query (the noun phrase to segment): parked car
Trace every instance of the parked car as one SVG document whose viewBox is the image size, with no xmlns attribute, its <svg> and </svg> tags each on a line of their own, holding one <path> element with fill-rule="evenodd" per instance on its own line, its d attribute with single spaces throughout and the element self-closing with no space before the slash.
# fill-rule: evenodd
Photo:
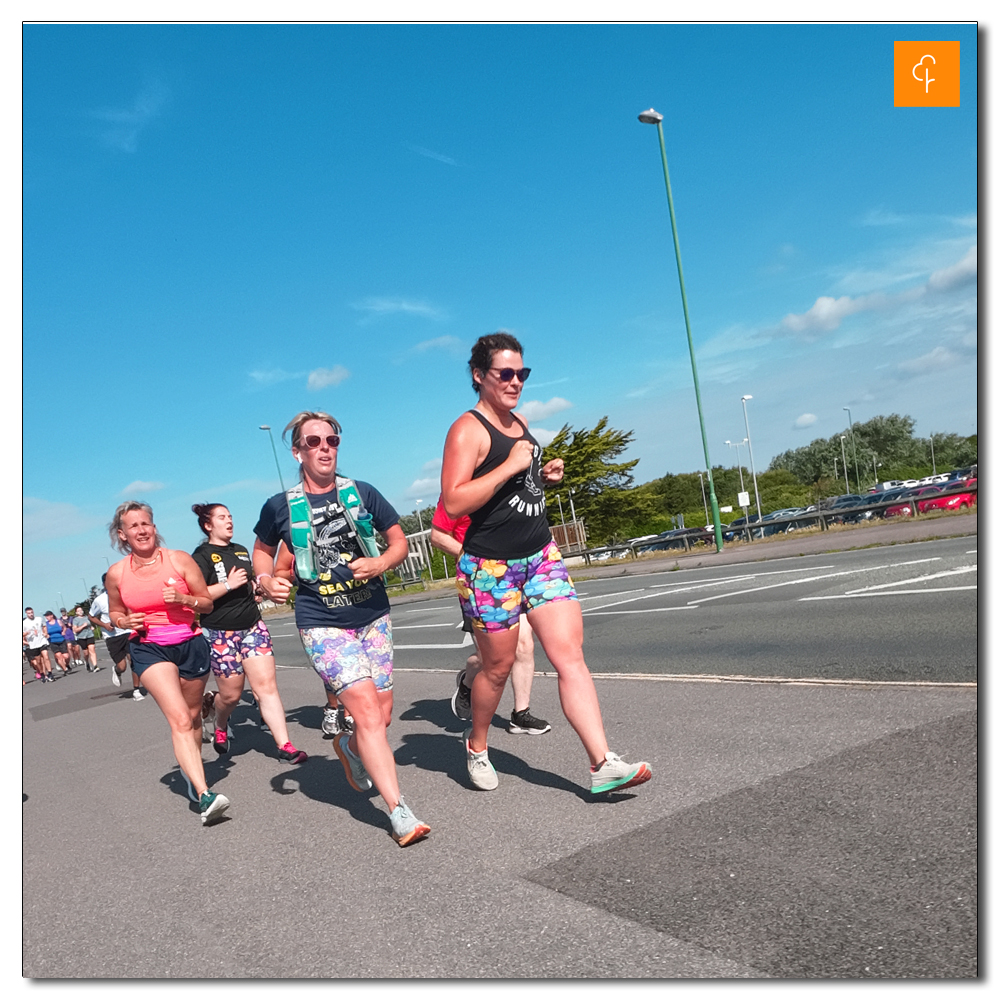
<svg viewBox="0 0 1000 1000">
<path fill-rule="evenodd" d="M 828 514 L 827 523 L 837 524 L 844 523 L 856 523 L 863 519 L 867 519 L 872 516 L 872 512 L 867 510 L 855 510 L 855 508 L 864 507 L 872 503 L 871 497 L 854 494 L 846 494 L 832 499 L 825 507 Z"/>
<path fill-rule="evenodd" d="M 868 494 L 885 492 L 899 488 L 903 486 L 904 482 L 900 480 L 891 480 L 877 483 L 868 490 Z"/>
<path fill-rule="evenodd" d="M 762 519 L 763 523 L 778 520 L 783 522 L 779 524 L 769 524 L 762 530 L 765 537 L 780 533 L 786 533 L 791 530 L 795 530 L 797 522 L 786 522 L 784 519 L 800 513 L 805 513 L 805 508 L 798 507 L 792 508 L 780 509 L 766 514 Z"/>
<path fill-rule="evenodd" d="M 948 482 L 958 481 L 962 481 L 977 477 L 978 469 L 977 464 L 964 468 L 952 470 L 948 475 Z"/>
<path fill-rule="evenodd" d="M 714 528 L 689 527 L 687 528 L 673 529 L 662 533 L 637 549 L 637 554 L 674 549 L 686 549 L 685 537 L 688 545 L 714 540 Z"/>
<path fill-rule="evenodd" d="M 943 491 L 942 485 L 935 485 L 909 490 L 899 498 L 899 503 L 886 509 L 883 516 L 887 518 L 897 516 L 913 516 L 914 508 L 920 509 L 917 505 L 921 498 L 928 498 Z"/>
<path fill-rule="evenodd" d="M 918 510 L 922 513 L 931 510 L 966 510 L 977 504 L 977 491 L 969 492 L 954 493 L 950 495 L 931 496 L 931 498 L 917 501 Z M 943 494 L 948 494 L 948 487 L 944 487 Z"/>
<path fill-rule="evenodd" d="M 725 541 L 732 541 L 736 538 L 745 539 L 749 533 L 756 538 L 762 537 L 762 533 L 761 529 L 756 529 L 750 532 L 739 530 L 750 524 L 757 524 L 762 520 L 758 515 L 753 514 L 748 517 L 743 517 L 735 519 L 727 526 L 723 526 L 723 537 Z"/>
</svg>

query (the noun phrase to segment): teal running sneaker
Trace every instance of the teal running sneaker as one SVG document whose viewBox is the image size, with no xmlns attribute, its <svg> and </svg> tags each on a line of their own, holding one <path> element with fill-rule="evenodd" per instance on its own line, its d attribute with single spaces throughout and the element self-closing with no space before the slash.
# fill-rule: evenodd
<svg viewBox="0 0 1000 1000">
<path fill-rule="evenodd" d="M 216 823 L 221 819 L 223 814 L 230 804 L 228 799 L 223 795 L 209 790 L 201 794 L 199 805 L 202 824 L 206 826 Z"/>
<path fill-rule="evenodd" d="M 590 768 L 591 793 L 596 794 L 631 787 L 648 781 L 652 776 L 649 764 L 645 762 L 631 764 L 624 761 L 615 753 L 608 751 L 603 762 L 595 768 Z"/>
<path fill-rule="evenodd" d="M 430 831 L 430 827 L 416 818 L 413 813 L 400 797 L 399 804 L 390 812 L 390 820 L 392 827 L 392 837 L 400 846 L 404 847 L 426 837 Z"/>
</svg>

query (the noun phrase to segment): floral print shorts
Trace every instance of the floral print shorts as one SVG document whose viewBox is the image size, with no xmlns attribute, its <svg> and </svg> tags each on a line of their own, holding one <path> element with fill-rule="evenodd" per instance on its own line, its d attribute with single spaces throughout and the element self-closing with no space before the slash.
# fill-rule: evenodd
<svg viewBox="0 0 1000 1000">
<path fill-rule="evenodd" d="M 243 660 L 254 657 L 274 656 L 270 634 L 263 621 L 259 620 L 252 628 L 245 630 L 217 630 L 203 627 L 202 632 L 209 644 L 211 668 L 215 677 L 239 676 L 243 674 Z"/>
<path fill-rule="evenodd" d="M 463 614 L 471 620 L 476 631 L 499 632 L 518 626 L 519 616 L 552 601 L 578 599 L 557 544 L 551 540 L 541 551 L 525 558 L 505 560 L 482 558 L 463 553 L 457 566 L 456 583 Z"/>
<path fill-rule="evenodd" d="M 393 646 L 391 616 L 387 613 L 368 625 L 355 629 L 344 629 L 328 627 L 299 628 L 304 648 L 315 670 L 322 680 L 327 691 L 338 695 L 346 688 L 363 679 L 371 679 L 379 691 L 392 690 Z"/>
</svg>

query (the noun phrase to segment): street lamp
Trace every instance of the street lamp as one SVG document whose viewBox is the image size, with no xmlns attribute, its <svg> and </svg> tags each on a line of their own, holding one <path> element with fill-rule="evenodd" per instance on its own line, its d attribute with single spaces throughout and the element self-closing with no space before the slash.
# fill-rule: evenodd
<svg viewBox="0 0 1000 1000">
<path fill-rule="evenodd" d="M 856 442 L 856 437 L 854 431 L 853 422 L 851 416 L 850 408 L 846 406 L 842 408 L 848 412 L 849 422 L 851 433 L 852 445 L 858 491 L 860 493 L 861 489 L 860 474 L 859 475 Z"/>
<path fill-rule="evenodd" d="M 840 438 L 842 451 L 843 465 L 845 477 L 845 482 L 846 494 L 851 494 L 848 478 L 846 455 L 844 441 L 845 443 L 845 436 L 841 434 Z"/>
<path fill-rule="evenodd" d="M 423 538 L 423 533 L 422 520 L 420 510 L 421 498 L 416 501 L 416 510 L 421 536 L 420 542 L 422 549 L 426 551 L 428 569 L 430 580 L 434 582 L 431 560 L 432 555 L 429 542 Z"/>
<path fill-rule="evenodd" d="M 757 508 L 758 520 L 761 520 L 761 508 L 758 489 L 752 450 L 752 443 L 749 430 L 746 401 L 753 398 L 749 393 L 741 397 L 742 406 L 744 411 L 745 423 L 747 434 L 746 438 L 747 442 L 752 476 L 754 484 L 755 499 Z"/>
<path fill-rule="evenodd" d="M 728 440 L 725 442 L 728 446 L 736 448 L 741 487 L 741 492 L 745 492 L 740 454 L 739 450 L 742 444 L 747 444 L 748 439 L 744 438 L 742 442 L 738 442 L 734 443 Z"/>
<path fill-rule="evenodd" d="M 698 473 L 701 486 L 701 490 L 703 495 L 703 503 L 705 511 L 706 525 L 707 526 L 709 522 L 708 517 L 708 508 L 705 496 L 704 481 L 703 477 L 700 471 Z"/>
<path fill-rule="evenodd" d="M 934 435 L 932 431 L 930 438 L 930 446 L 932 461 L 932 474 L 936 476 L 936 463 L 934 451 L 934 447 L 933 440 Z"/>
<path fill-rule="evenodd" d="M 280 469 L 277 453 L 270 426 L 268 425 L 260 425 L 259 429 L 267 431 L 271 444 L 281 487 L 283 492 L 286 491 Z"/>
<path fill-rule="evenodd" d="M 638 115 L 639 122 L 656 125 L 658 134 L 674 247 L 689 349 L 695 393 L 707 472 L 717 552 L 722 552 L 723 546 L 719 509 L 712 476 L 707 437 L 703 417 L 698 376 L 683 275 L 682 264 L 668 169 L 662 125 L 663 116 L 651 108 Z"/>
</svg>

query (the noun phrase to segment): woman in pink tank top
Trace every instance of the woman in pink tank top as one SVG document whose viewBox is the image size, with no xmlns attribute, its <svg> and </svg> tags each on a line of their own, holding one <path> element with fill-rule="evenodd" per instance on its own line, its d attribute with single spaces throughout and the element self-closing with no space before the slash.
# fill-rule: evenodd
<svg viewBox="0 0 1000 1000">
<path fill-rule="evenodd" d="M 187 552 L 166 549 L 153 521 L 152 508 L 140 501 L 129 501 L 118 506 L 109 528 L 112 543 L 127 557 L 111 566 L 105 579 L 111 624 L 132 631 L 128 647 L 133 671 L 153 697 L 170 725 L 174 754 L 188 785 L 188 794 L 198 805 L 204 826 L 220 820 L 229 803 L 224 795 L 208 790 L 202 759 L 202 700 L 210 669 L 208 645 L 197 622 L 197 614 L 210 612 L 214 608 L 201 571 Z"/>
</svg>

